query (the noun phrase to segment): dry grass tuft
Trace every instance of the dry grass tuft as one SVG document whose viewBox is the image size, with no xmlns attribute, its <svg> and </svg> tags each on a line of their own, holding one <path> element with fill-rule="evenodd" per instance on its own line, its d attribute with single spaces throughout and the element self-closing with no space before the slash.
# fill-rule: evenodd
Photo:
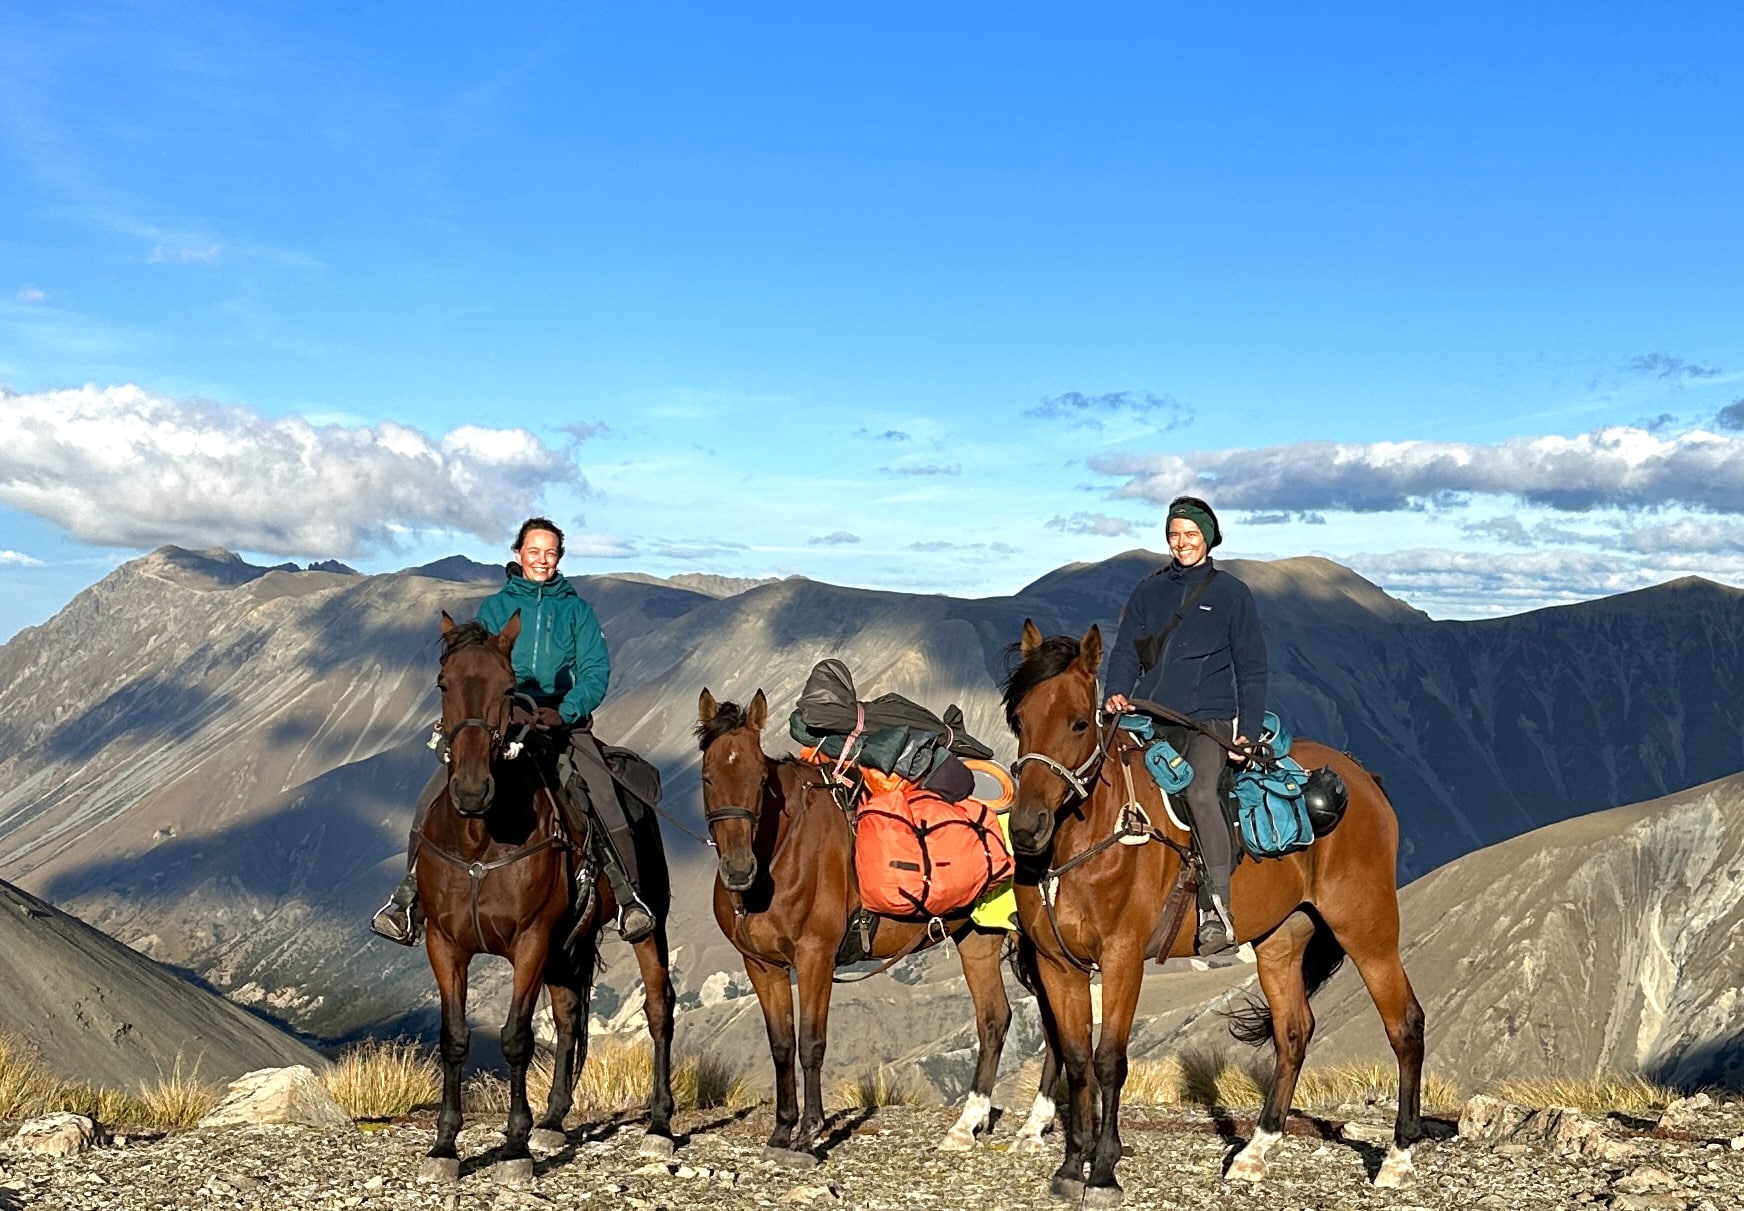
<svg viewBox="0 0 1744 1211">
<path fill-rule="evenodd" d="M 646 1105 L 653 1082 L 653 1047 L 647 1038 L 628 1040 L 605 1036 L 590 1041 L 588 1059 L 578 1080 L 574 1096 L 577 1110 L 590 1115 L 609 1114 L 640 1109 Z M 680 1056 L 673 1064 L 672 1080 L 674 1097 L 680 1108 L 738 1108 L 756 1103 L 757 1099 L 738 1070 L 715 1056 Z M 509 1098 L 507 1079 L 495 1073 L 479 1073 L 468 1079 L 464 1095 L 467 1114 L 507 1114 Z M 528 1099 L 535 1108 L 543 1107 L 550 1091 L 555 1056 L 540 1049 L 529 1066 Z"/>
<path fill-rule="evenodd" d="M 1251 1065 L 1233 1065 L 1227 1056 L 1214 1051 L 1197 1051 L 1132 1065 L 1124 1092 L 1125 1099 L 1136 1103 L 1170 1107 L 1205 1106 L 1248 1109 L 1262 1106 L 1272 1081 L 1269 1070 L 1258 1060 Z M 1397 1068 L 1393 1063 L 1373 1062 L 1303 1070 L 1291 1101 L 1297 1109 L 1320 1110 L 1351 1104 L 1370 1104 L 1397 1100 Z M 1422 1090 L 1424 1107 L 1432 1110 L 1457 1108 L 1462 1100 L 1458 1087 L 1444 1078 L 1426 1076 Z"/>
<path fill-rule="evenodd" d="M 871 1069 L 863 1070 L 854 1077 L 840 1082 L 835 1087 L 835 1099 L 849 1108 L 864 1109 L 920 1104 L 923 1099 L 906 1079 L 892 1074 L 887 1066 L 881 1065 Z"/>
<path fill-rule="evenodd" d="M 1679 1091 L 1655 1084 L 1638 1075 L 1626 1078 L 1607 1076 L 1591 1078 L 1523 1078 L 1499 1082 L 1484 1091 L 1504 1100 L 1535 1109 L 1557 1106 L 1570 1107 L 1590 1114 L 1601 1114 L 1612 1111 L 1637 1114 L 1660 1110 L 1680 1096 Z"/>
<path fill-rule="evenodd" d="M 344 1051 L 325 1075 L 325 1084 L 343 1110 L 354 1118 L 379 1118 L 405 1115 L 418 1106 L 441 1101 L 441 1068 L 432 1054 L 413 1040 L 391 1040 L 369 1040 Z"/>
<path fill-rule="evenodd" d="M 0 1121 L 10 1121 L 45 1112 L 59 1098 L 63 1085 L 41 1068 L 36 1051 L 11 1034 L 0 1032 Z"/>
<path fill-rule="evenodd" d="M 137 1098 L 141 1113 L 141 1122 L 146 1125 L 167 1130 L 191 1129 L 222 1100 L 225 1090 L 198 1081 L 193 1073 L 183 1075 L 179 1059 L 172 1073 L 141 1089 Z"/>
</svg>

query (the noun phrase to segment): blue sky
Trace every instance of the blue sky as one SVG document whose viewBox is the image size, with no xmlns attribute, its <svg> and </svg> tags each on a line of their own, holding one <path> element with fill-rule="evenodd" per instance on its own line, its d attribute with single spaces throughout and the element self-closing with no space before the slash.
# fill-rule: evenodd
<svg viewBox="0 0 1744 1211">
<path fill-rule="evenodd" d="M 14 5 L 0 42 L 0 637 L 44 619 L 115 564 L 164 542 L 387 571 L 456 552 L 493 560 L 530 510 L 573 522 L 567 571 L 787 575 L 960 594 L 1007 593 L 1060 563 L 1162 544 L 1162 505 L 1192 487 L 1219 507 L 1231 556 L 1329 555 L 1438 617 L 1507 613 L 1697 574 L 1744 585 L 1743 77 L 1744 11 L 1730 5 L 1340 6 L 632 4 L 354 6 L 178 3 Z"/>
</svg>

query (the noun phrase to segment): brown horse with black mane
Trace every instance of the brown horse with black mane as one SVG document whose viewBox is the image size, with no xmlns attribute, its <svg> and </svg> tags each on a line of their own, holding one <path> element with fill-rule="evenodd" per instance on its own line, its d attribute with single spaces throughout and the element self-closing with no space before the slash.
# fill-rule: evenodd
<svg viewBox="0 0 1744 1211">
<path fill-rule="evenodd" d="M 766 696 L 759 689 L 747 707 L 716 701 L 706 688 L 700 696 L 696 733 L 700 743 L 705 817 L 719 857 L 713 904 L 718 926 L 740 952 L 762 1009 L 776 1075 L 776 1119 L 764 1156 L 798 1168 L 817 1163 L 812 1150 L 824 1122 L 821 1073 L 835 966 L 852 915 L 860 904 L 853 864 L 853 827 L 832 793 L 826 770 L 792 758 L 772 759 L 762 750 L 761 733 L 767 718 Z M 1007 931 L 976 929 L 967 909 L 937 922 L 879 917 L 869 958 L 892 959 L 954 938 L 974 1005 L 979 1052 L 971 1093 L 960 1117 L 939 1147 L 966 1150 L 990 1120 L 992 1090 L 1012 1013 L 999 966 Z M 1037 1151 L 1053 1118 L 1054 1053 L 1048 1049 L 1039 1096 L 1012 1149 Z M 799 1010 L 798 1055 L 805 1082 L 803 1119 L 797 1103 L 794 1070 L 794 999 L 788 972 L 796 972 Z"/>
<path fill-rule="evenodd" d="M 587 1009 L 601 925 L 614 913 L 608 884 L 596 867 L 589 882 L 587 839 L 568 837 L 550 776 L 535 753 L 517 754 L 505 739 L 516 680 L 509 657 L 521 625 L 518 611 L 494 637 L 477 621 L 458 626 L 442 614 L 443 651 L 438 679 L 449 779 L 431 809 L 419 842 L 417 869 L 419 899 L 426 913 L 426 948 L 440 994 L 443 1095 L 436 1140 L 418 1176 L 421 1181 L 455 1182 L 460 1171 L 456 1140 L 461 1123 L 461 1070 L 469 1047 L 466 1000 L 469 963 L 480 952 L 504 956 L 513 966 L 512 996 L 501 1045 L 510 1073 L 510 1109 L 496 1173 L 499 1183 L 523 1187 L 533 1179 L 529 1142 L 551 1150 L 564 1145 L 563 1125 L 587 1051 Z M 646 989 L 646 1011 L 654 1048 L 654 1076 L 645 1152 L 672 1153 L 670 1059 L 674 1003 L 663 927 L 633 947 Z M 534 1047 L 532 1020 L 541 986 L 549 992 L 557 1038 L 554 1072 L 547 1106 L 534 1132 L 525 1079 Z M 579 862 L 591 892 L 578 920 L 570 891 Z M 662 923 L 668 915 L 663 902 L 654 907 Z"/>
<path fill-rule="evenodd" d="M 1020 863 L 1017 891 L 1021 927 L 1036 946 L 1047 1013 L 1054 1023 L 1069 1087 L 1064 1161 L 1051 1180 L 1052 1195 L 1110 1207 L 1122 1201 L 1114 1170 L 1121 1155 L 1118 1118 L 1130 1033 L 1148 952 L 1186 957 L 1194 952 L 1192 912 L 1169 939 L 1162 917 L 1189 836 L 1171 823 L 1145 826 L 1146 844 L 1116 843 L 1129 824 L 1128 801 L 1135 798 L 1150 822 L 1169 820 L 1160 792 L 1143 764 L 1144 746 L 1099 717 L 1100 630 L 1092 625 L 1081 641 L 1062 636 L 1046 638 L 1026 619 L 1018 663 L 1002 685 L 1007 719 L 1019 742 L 1017 790 L 1010 818 L 1014 848 L 1045 863 L 1046 873 Z M 1253 942 L 1265 1004 L 1237 1017 L 1235 1034 L 1246 1042 L 1273 1041 L 1276 1073 L 1253 1137 L 1233 1159 L 1226 1177 L 1257 1182 L 1282 1133 L 1314 1023 L 1308 999 L 1347 956 L 1354 961 L 1383 1022 L 1400 1070 L 1394 1142 L 1375 1179 L 1378 1186 L 1397 1186 L 1412 1174 L 1410 1147 L 1419 1136 L 1424 1017 L 1400 960 L 1396 882 L 1397 820 L 1383 789 L 1352 757 L 1299 738 L 1290 753 L 1306 767 L 1332 766 L 1349 788 L 1349 805 L 1339 826 L 1308 848 L 1275 861 L 1240 863 L 1233 878 L 1231 907 L 1240 940 Z M 1102 1028 L 1092 1050 L 1089 967 L 1102 971 Z M 1100 1115 L 1091 1098 L 1100 1087 Z"/>
</svg>

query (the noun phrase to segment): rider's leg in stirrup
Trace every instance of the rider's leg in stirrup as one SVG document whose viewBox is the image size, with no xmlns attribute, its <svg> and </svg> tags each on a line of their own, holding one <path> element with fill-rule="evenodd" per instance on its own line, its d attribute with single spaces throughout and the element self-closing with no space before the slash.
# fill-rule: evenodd
<svg viewBox="0 0 1744 1211">
<path fill-rule="evenodd" d="M 1224 813 L 1218 786 L 1227 756 L 1222 743 L 1197 731 L 1191 737 L 1185 754 L 1195 773 L 1184 794 L 1192 821 L 1195 848 L 1202 859 L 1201 911 L 1199 915 L 1197 953 L 1204 957 L 1232 951 L 1239 943 L 1229 906 L 1231 877 L 1234 864 L 1233 842 Z M 1209 726 L 1220 731 L 1228 730 L 1228 724 Z"/>
<path fill-rule="evenodd" d="M 617 925 L 622 939 L 633 944 L 653 934 L 657 923 L 653 911 L 638 890 L 641 885 L 638 855 L 628 818 L 617 795 L 616 786 L 591 736 L 576 735 L 569 754 L 575 765 L 565 785 L 567 805 L 576 815 L 588 814 L 594 826 L 589 832 L 596 840 L 608 883 L 619 906 Z"/>
<path fill-rule="evenodd" d="M 439 766 L 418 797 L 414 822 L 409 836 L 406 873 L 387 901 L 374 915 L 370 924 L 372 932 L 398 944 L 411 946 L 417 943 L 422 914 L 417 904 L 416 858 L 420 836 L 435 798 L 447 780 L 447 766 Z"/>
</svg>

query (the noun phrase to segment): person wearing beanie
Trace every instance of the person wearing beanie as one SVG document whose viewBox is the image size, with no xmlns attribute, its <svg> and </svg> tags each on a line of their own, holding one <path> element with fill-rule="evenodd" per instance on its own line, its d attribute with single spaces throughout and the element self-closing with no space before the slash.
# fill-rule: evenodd
<svg viewBox="0 0 1744 1211">
<path fill-rule="evenodd" d="M 1197 952 L 1206 956 L 1234 948 L 1239 938 L 1229 905 L 1229 886 L 1234 864 L 1233 840 L 1219 800 L 1218 783 L 1226 760 L 1242 760 L 1241 754 L 1229 748 L 1259 734 L 1267 690 L 1267 653 L 1252 593 L 1238 578 L 1215 567 L 1209 553 L 1223 538 L 1215 513 L 1203 499 L 1183 495 L 1169 504 L 1166 537 L 1173 557 L 1171 563 L 1138 583 L 1123 610 L 1115 644 L 1109 649 L 1105 677 L 1107 712 L 1126 712 L 1135 698 L 1154 702 L 1204 725 L 1205 732 L 1189 731 L 1184 754 L 1194 773 L 1184 795 L 1203 872 Z"/>
</svg>

